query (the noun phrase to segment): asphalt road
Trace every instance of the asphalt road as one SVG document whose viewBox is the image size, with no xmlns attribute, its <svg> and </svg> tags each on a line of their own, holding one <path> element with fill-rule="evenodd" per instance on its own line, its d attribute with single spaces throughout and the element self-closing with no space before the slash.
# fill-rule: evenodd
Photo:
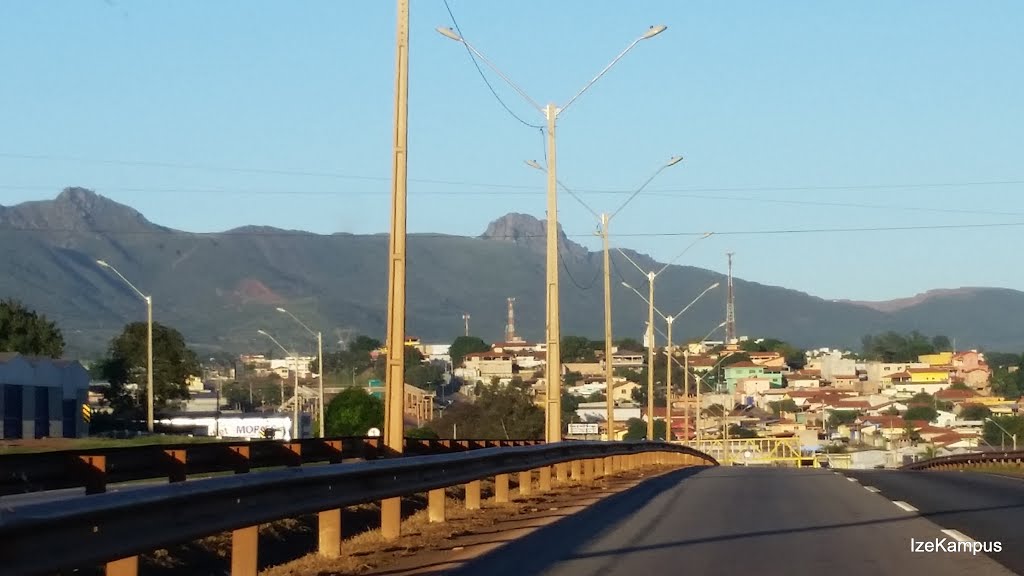
<svg viewBox="0 0 1024 576">
<path fill-rule="evenodd" d="M 1014 574 L 982 554 L 974 556 L 969 552 L 912 553 L 912 539 L 927 541 L 948 537 L 937 524 L 903 509 L 883 495 L 870 492 L 859 483 L 829 470 L 722 467 L 674 472 L 650 480 L 629 491 L 609 497 L 588 508 L 471 561 L 449 574 L 596 576 L 625 576 L 691 574 L 824 575 L 981 575 Z M 1018 558 L 1023 549 L 1011 550 Z"/>
<path fill-rule="evenodd" d="M 891 500 L 904 502 L 917 510 L 919 515 L 947 529 L 953 529 L 979 542 L 1001 542 L 1003 551 L 989 555 L 1018 574 L 1024 574 L 1024 531 L 1020 530 L 1024 522 L 1024 479 L 973 472 L 891 471 L 842 471 L 847 476 L 855 478 L 862 484 L 878 489 L 880 494 Z"/>
</svg>

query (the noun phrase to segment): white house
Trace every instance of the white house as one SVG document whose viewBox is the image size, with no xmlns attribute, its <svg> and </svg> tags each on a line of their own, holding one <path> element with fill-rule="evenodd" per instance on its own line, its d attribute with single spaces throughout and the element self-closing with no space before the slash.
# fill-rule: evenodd
<svg viewBox="0 0 1024 576">
<path fill-rule="evenodd" d="M 83 406 L 88 405 L 89 374 L 79 362 L 74 360 L 60 360 L 22 355 L 17 353 L 0 353 L 0 410 L 4 417 L 2 438 L 82 437 L 88 435 L 88 426 L 83 417 Z"/>
</svg>

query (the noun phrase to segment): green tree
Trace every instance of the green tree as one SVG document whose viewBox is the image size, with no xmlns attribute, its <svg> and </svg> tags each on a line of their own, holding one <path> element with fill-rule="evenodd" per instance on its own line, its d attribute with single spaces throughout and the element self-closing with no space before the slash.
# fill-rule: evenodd
<svg viewBox="0 0 1024 576">
<path fill-rule="evenodd" d="M 943 352 L 952 351 L 953 349 L 950 339 L 944 335 L 937 335 L 932 338 L 931 342 L 933 349 L 937 352 Z"/>
<path fill-rule="evenodd" d="M 442 437 L 451 437 L 454 427 L 458 427 L 458 438 L 489 439 L 543 439 L 545 426 L 543 409 L 534 404 L 529 387 L 518 378 L 513 378 L 509 385 L 478 383 L 479 393 L 474 402 L 457 404 L 446 410 L 443 417 L 429 423 L 428 427 Z M 563 396 L 563 410 L 565 405 Z"/>
<path fill-rule="evenodd" d="M 641 352 L 645 350 L 642 342 L 634 338 L 623 338 L 613 342 L 620 352 Z"/>
<path fill-rule="evenodd" d="M 580 398 L 567 392 L 563 391 L 561 398 L 561 419 L 563 427 L 567 430 L 567 423 L 580 422 L 581 420 L 576 411 L 578 410 L 580 402 Z"/>
<path fill-rule="evenodd" d="M 730 424 L 728 433 L 730 438 L 755 438 L 758 436 L 757 432 L 736 424 Z"/>
<path fill-rule="evenodd" d="M 794 413 L 800 411 L 796 404 L 792 399 L 786 399 L 781 401 L 770 401 L 768 404 L 774 414 L 778 415 L 784 412 Z"/>
<path fill-rule="evenodd" d="M 589 339 L 578 336 L 564 336 L 561 340 L 560 344 L 561 348 L 561 357 L 564 362 L 596 362 L 595 350 L 600 343 L 591 342 Z"/>
<path fill-rule="evenodd" d="M 60 358 L 63 353 L 65 344 L 63 335 L 55 323 L 27 308 L 18 302 L 10 299 L 0 300 L 0 352 L 15 352 L 26 355 Z"/>
<path fill-rule="evenodd" d="M 623 438 L 625 440 L 643 440 L 647 438 L 647 424 L 645 420 L 638 418 L 632 418 L 627 421 L 627 431 Z M 663 419 L 654 419 L 654 436 L 655 440 L 666 440 L 667 422 Z"/>
<path fill-rule="evenodd" d="M 142 322 L 127 324 L 121 334 L 111 341 L 106 357 L 98 370 L 110 385 L 104 393 L 115 414 L 127 416 L 141 411 L 141 407 L 146 405 L 147 369 L 147 324 Z M 190 376 L 201 376 L 201 369 L 196 354 L 187 347 L 183 335 L 175 329 L 154 321 L 153 328 L 153 368 L 154 406 L 163 407 L 172 401 L 189 399 L 187 380 Z M 126 388 L 130 384 L 136 384 L 138 391 L 137 395 Z"/>
<path fill-rule="evenodd" d="M 950 385 L 949 389 L 954 390 L 962 390 L 969 391 L 972 389 L 963 382 L 958 381 Z"/>
<path fill-rule="evenodd" d="M 908 408 L 903 417 L 905 421 L 921 420 L 927 422 L 932 422 L 937 418 L 938 414 L 936 409 L 929 405 L 916 405 Z"/>
<path fill-rule="evenodd" d="M 930 338 L 917 331 L 913 331 L 908 335 L 903 335 L 893 331 L 889 331 L 878 335 L 867 335 L 862 338 L 862 345 L 864 356 L 869 359 L 887 362 L 907 362 L 916 361 L 920 355 L 931 354 L 938 351 L 936 344 L 949 344 L 948 337 L 940 335 Z"/>
<path fill-rule="evenodd" d="M 563 380 L 564 386 L 568 387 L 572 387 L 576 385 L 579 381 L 583 379 L 583 375 L 579 372 L 570 371 L 563 376 Z"/>
<path fill-rule="evenodd" d="M 490 350 L 490 346 L 480 338 L 472 336 L 459 336 L 454 340 L 449 349 L 449 354 L 453 367 L 460 367 L 468 354 L 480 352 L 486 352 Z"/>
<path fill-rule="evenodd" d="M 408 367 L 405 372 L 405 381 L 409 384 L 425 390 L 435 390 L 443 381 L 443 370 L 434 364 L 426 363 Z"/>
<path fill-rule="evenodd" d="M 959 417 L 964 420 L 983 420 L 991 415 L 991 410 L 986 406 L 979 404 L 967 404 L 962 406 Z"/>
<path fill-rule="evenodd" d="M 841 425 L 848 425 L 854 423 L 859 416 L 859 412 L 848 410 L 837 410 L 830 412 L 826 424 L 829 429 L 833 430 L 837 428 Z"/>
<path fill-rule="evenodd" d="M 364 388 L 347 388 L 331 399 L 326 410 L 325 431 L 328 436 L 364 436 L 370 428 L 382 429 L 384 421 L 384 404 L 381 399 L 368 393 Z"/>
</svg>

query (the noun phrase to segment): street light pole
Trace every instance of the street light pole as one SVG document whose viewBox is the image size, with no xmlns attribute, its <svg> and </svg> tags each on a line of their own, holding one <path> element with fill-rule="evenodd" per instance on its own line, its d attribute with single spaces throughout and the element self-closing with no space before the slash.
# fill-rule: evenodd
<svg viewBox="0 0 1024 576">
<path fill-rule="evenodd" d="M 324 422 L 325 416 L 323 358 L 322 335 L 321 331 L 314 331 L 288 310 L 278 306 L 276 310 L 289 316 L 312 336 L 316 337 L 317 343 L 318 370 L 319 390 L 318 395 L 319 433 L 320 438 L 325 438 L 325 426 Z"/>
<path fill-rule="evenodd" d="M 1017 451 L 1017 434 L 1015 433 L 1011 434 L 1008 430 L 991 417 L 986 417 L 986 421 L 987 420 L 991 422 L 999 428 L 1001 432 L 1011 437 L 1013 449 L 1013 451 Z M 1005 447 L 1002 449 L 1005 450 Z"/>
<path fill-rule="evenodd" d="M 153 329 L 152 296 L 144 294 L 115 268 L 104 260 L 97 260 L 96 263 L 101 267 L 108 269 L 117 276 L 139 296 L 143 299 L 146 304 L 147 312 L 147 383 L 146 387 L 147 393 L 147 430 L 150 434 L 154 432 L 154 401 L 153 358 Z"/>
<path fill-rule="evenodd" d="M 648 272 L 648 284 L 649 288 L 648 303 L 648 382 L 647 390 L 648 394 L 647 410 L 648 414 L 647 431 L 647 440 L 654 441 L 654 416 L 653 412 L 654 404 L 654 363 L 655 343 L 654 320 L 654 286 L 655 272 Z"/>
<path fill-rule="evenodd" d="M 667 429 L 665 441 L 671 441 L 672 437 L 672 425 L 673 421 L 672 416 L 672 362 L 673 358 L 672 351 L 672 327 L 675 317 L 666 317 L 667 326 L 666 349 L 667 358 L 666 365 L 666 425 Z"/>
<path fill-rule="evenodd" d="M 270 340 L 289 356 L 293 358 L 293 362 L 295 371 L 294 378 L 295 393 L 294 400 L 292 432 L 292 439 L 297 440 L 299 436 L 299 392 L 298 369 L 298 354 L 287 349 L 269 333 L 264 330 L 260 329 L 258 333 L 265 336 Z M 284 385 L 282 382 L 282 405 L 284 401 Z"/>
<path fill-rule="evenodd" d="M 664 31 L 668 27 L 660 25 L 651 27 L 622 51 L 561 108 L 552 103 L 542 107 L 471 44 L 452 29 L 439 27 L 437 31 L 444 36 L 461 43 L 474 55 L 482 61 L 525 100 L 545 117 L 547 132 L 547 154 L 548 160 L 546 233 L 546 365 L 545 436 L 546 442 L 557 442 L 562 439 L 561 406 L 561 375 L 559 297 L 558 244 L 556 132 L 557 117 L 569 107 L 641 41 L 654 37 Z"/>
</svg>

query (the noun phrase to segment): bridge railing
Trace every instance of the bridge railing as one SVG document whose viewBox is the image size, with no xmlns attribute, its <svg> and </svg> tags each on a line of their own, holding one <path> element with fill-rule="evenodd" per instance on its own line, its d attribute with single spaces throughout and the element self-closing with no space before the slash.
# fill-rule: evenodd
<svg viewBox="0 0 1024 576">
<path fill-rule="evenodd" d="M 325 439 L 314 438 L 291 441 L 267 440 L 166 444 L 0 455 L 0 496 L 50 490 L 84 487 L 87 494 L 103 493 L 108 484 L 159 479 L 180 482 L 191 476 L 221 473 L 245 473 L 252 470 L 280 467 L 294 467 L 317 463 L 339 463 L 349 460 L 372 460 L 389 456 L 379 437 L 338 437 Z M 405 438 L 403 456 L 444 454 L 484 448 L 536 445 L 540 440 L 437 440 Z"/>
<path fill-rule="evenodd" d="M 233 576 L 255 576 L 258 568 L 258 525 L 317 512 L 319 520 L 319 552 L 325 557 L 340 555 L 341 508 L 428 492 L 430 521 L 445 520 L 445 488 L 465 484 L 465 507 L 479 509 L 481 479 L 495 478 L 495 501 L 508 501 L 509 474 L 519 472 L 520 494 L 530 494 L 536 470 L 540 492 L 551 490 L 553 466 L 559 481 L 588 480 L 600 475 L 652 465 L 717 465 L 714 459 L 691 448 L 660 442 L 562 442 L 554 444 L 472 450 L 460 453 L 375 460 L 336 466 L 310 466 L 147 487 L 128 492 L 114 492 L 17 507 L 0 515 L 0 564 L 6 574 L 41 574 L 105 563 L 108 575 L 129 576 L 137 575 L 139 554 L 223 532 L 231 531 L 231 572 Z"/>
<path fill-rule="evenodd" d="M 952 455 L 928 459 L 903 465 L 900 469 L 905 470 L 948 470 L 966 468 L 979 468 L 1003 465 L 1013 466 L 1024 469 L 1024 451 L 1001 451 L 997 452 L 984 452 Z"/>
</svg>

